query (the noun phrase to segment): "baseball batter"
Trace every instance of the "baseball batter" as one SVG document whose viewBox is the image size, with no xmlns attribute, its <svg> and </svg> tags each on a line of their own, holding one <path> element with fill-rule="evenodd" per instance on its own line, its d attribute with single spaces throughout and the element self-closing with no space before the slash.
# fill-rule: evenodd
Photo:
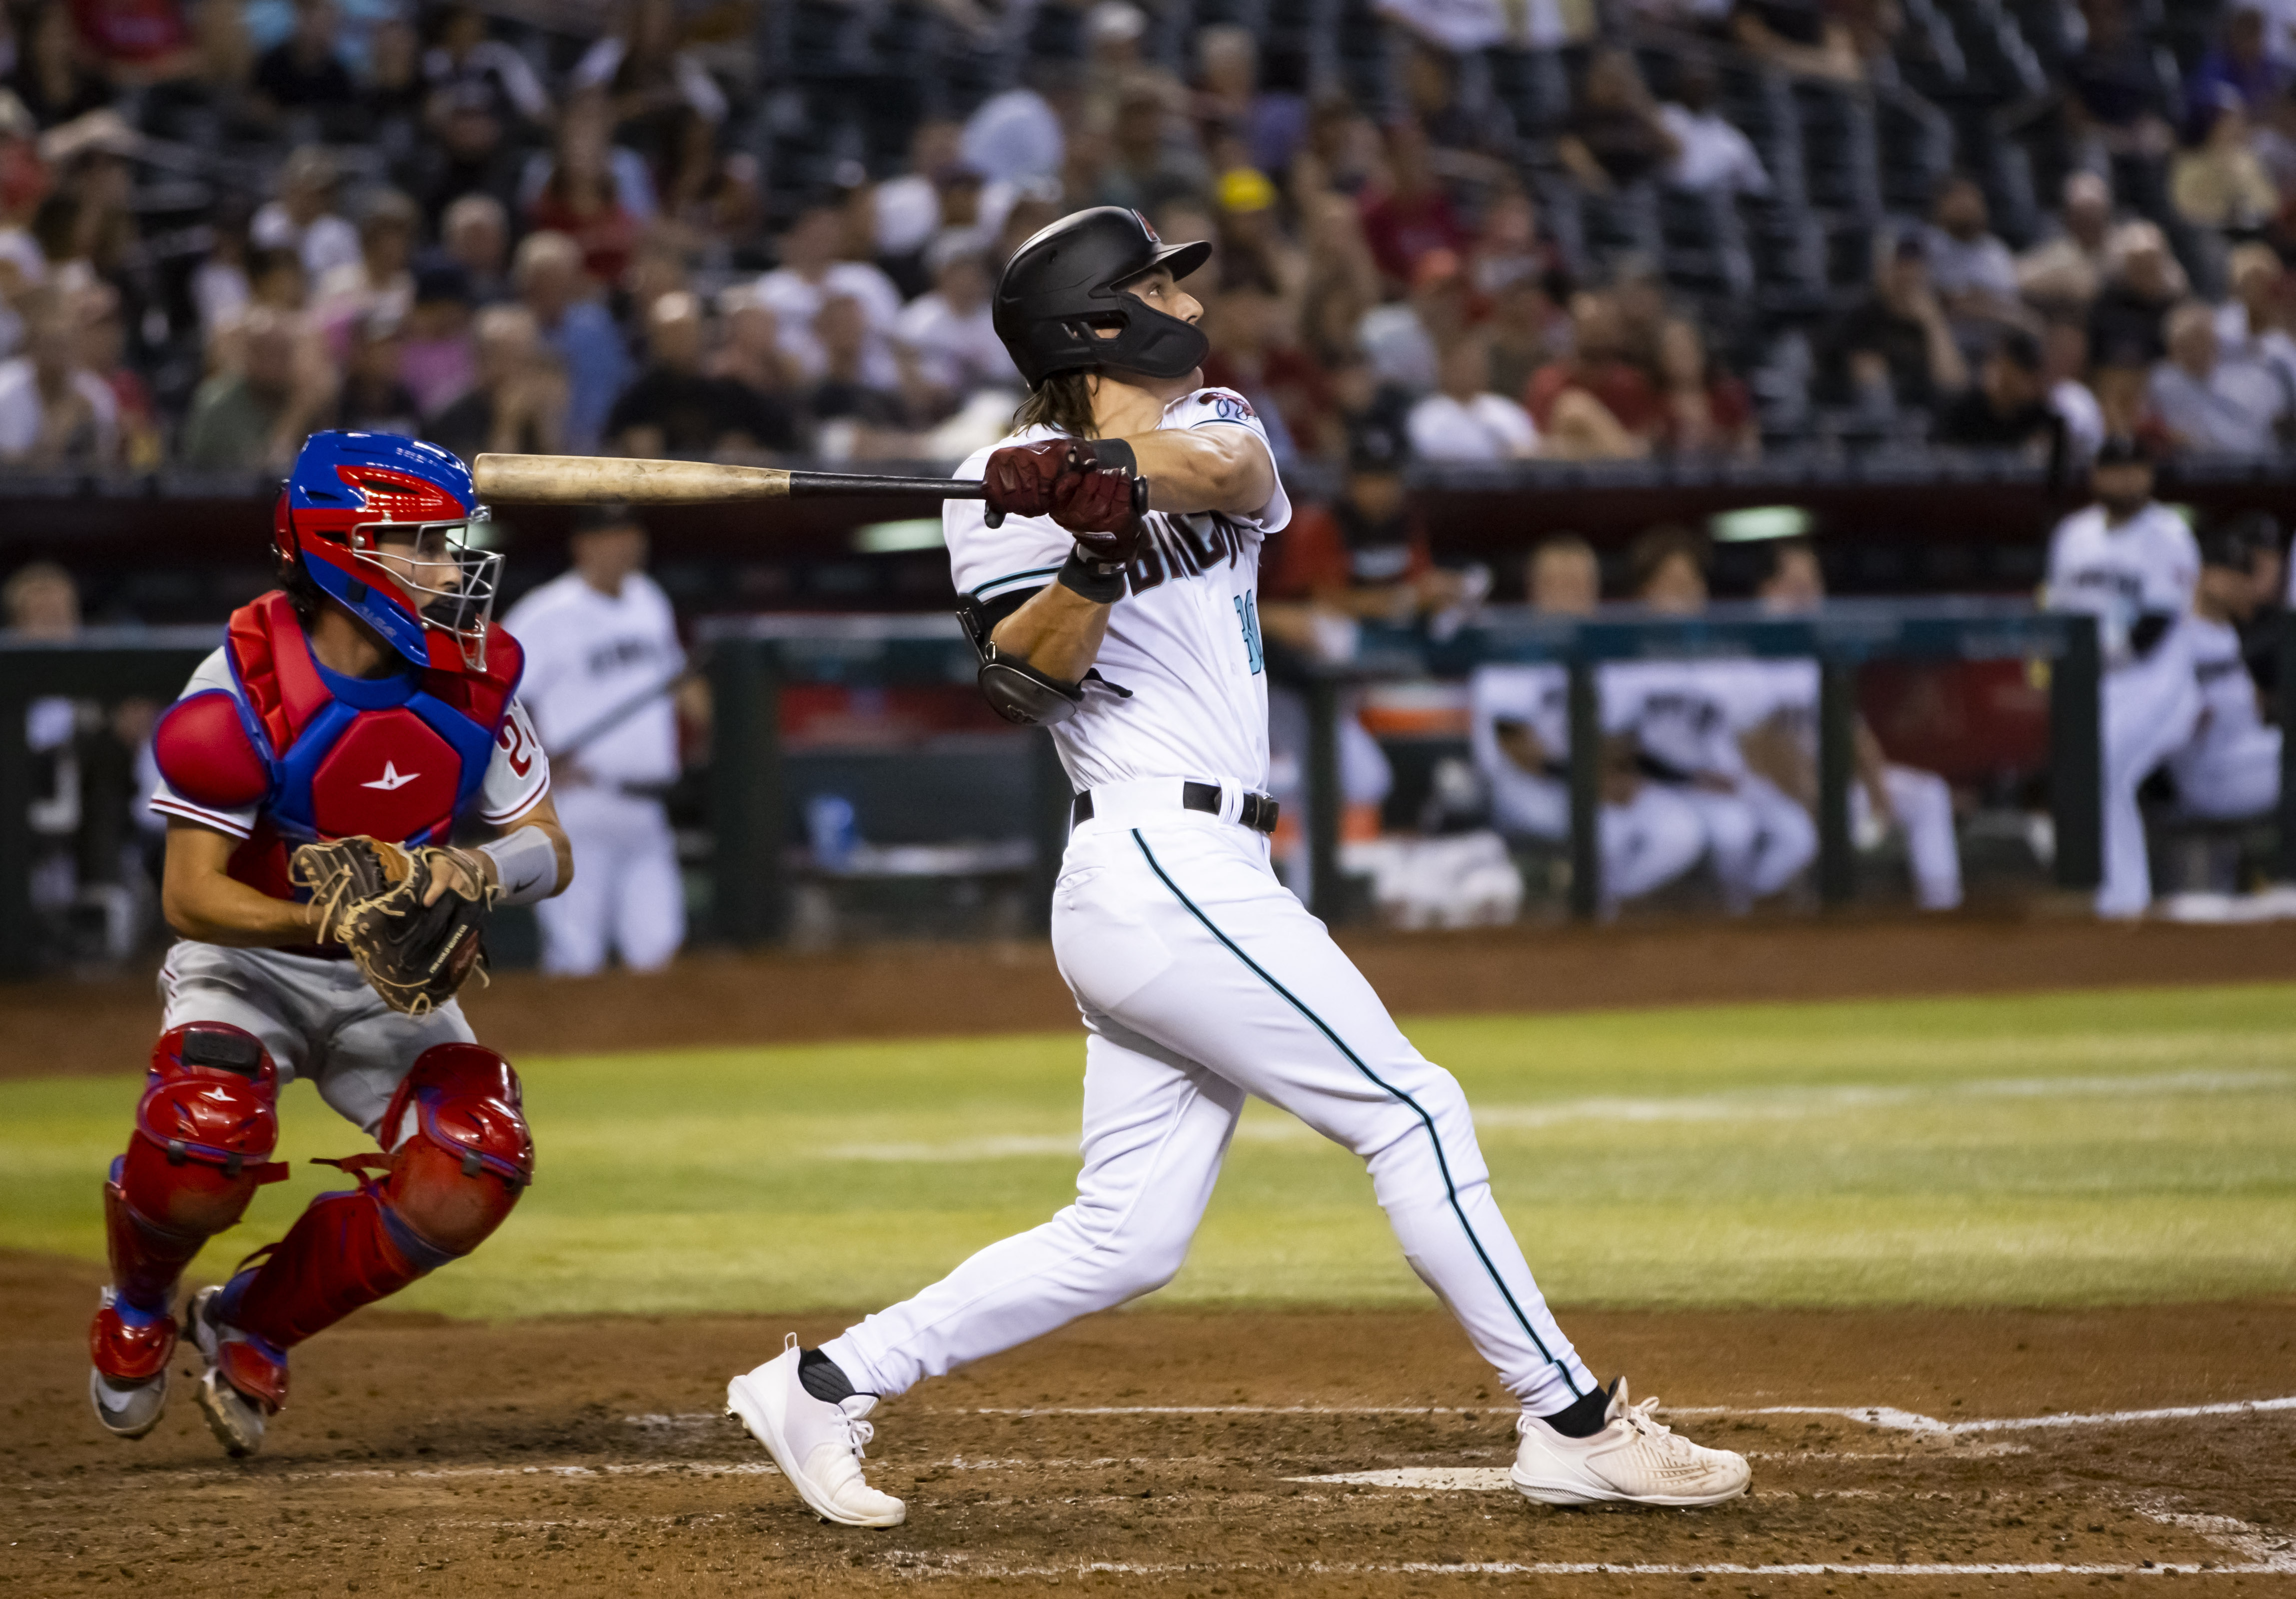
<svg viewBox="0 0 2296 1599">
<path fill-rule="evenodd" d="M 179 1275 L 209 1238 L 236 1225 L 258 1187 L 287 1175 L 274 1160 L 279 1089 L 299 1076 L 381 1149 L 339 1162 L 358 1187 L 316 1197 L 283 1239 L 191 1300 L 186 1318 L 204 1368 L 195 1395 L 213 1432 L 233 1455 L 252 1453 L 288 1395 L 288 1352 L 305 1339 L 476 1247 L 505 1218 L 531 1177 L 533 1157 L 515 1071 L 479 1044 L 451 996 L 416 1014 L 392 1008 L 327 932 L 341 924 L 342 894 L 298 889 L 308 856 L 342 848 L 315 840 L 383 840 L 455 873 L 455 893 L 496 903 L 537 901 L 564 886 L 571 866 L 549 796 L 549 766 L 516 699 L 521 652 L 489 618 L 500 561 L 463 537 L 482 512 L 462 463 L 435 446 L 382 435 L 321 432 L 306 443 L 274 513 L 281 586 L 233 614 L 226 644 L 199 668 L 153 735 L 161 783 L 152 803 L 168 818 L 162 902 L 180 934 L 160 974 L 164 1017 L 126 1154 L 112 1162 L 104 1196 L 111 1276 L 91 1329 L 91 1395 L 98 1422 L 119 1437 L 142 1437 L 161 1420 L 179 1328 L 174 1304 Z M 495 835 L 477 850 L 438 849 L 466 817 Z"/>
<path fill-rule="evenodd" d="M 1619 1383 L 1600 1388 L 1550 1314 L 1491 1192 L 1466 1103 L 1454 1078 L 1411 1047 L 1361 975 L 1269 868 L 1266 687 L 1256 607 L 1260 546 L 1292 514 L 1258 417 L 1235 393 L 1201 387 L 1201 307 L 1178 283 L 1210 253 L 1209 244 L 1163 245 L 1136 213 L 1107 207 L 1071 215 L 1029 239 L 1007 266 L 996 298 L 996 327 L 1032 388 L 1014 435 L 959 469 L 987 480 L 988 504 L 948 501 L 944 517 L 955 583 L 981 654 L 981 691 L 1010 718 L 1049 724 L 1076 795 L 1072 834 L 1054 895 L 1054 947 L 1087 1030 L 1078 1197 L 1044 1226 L 986 1248 L 914 1299 L 870 1316 L 817 1350 L 797 1345 L 729 1383 L 728 1408 L 764 1445 L 807 1504 L 828 1521 L 882 1527 L 903 1520 L 903 1503 L 866 1485 L 859 1461 L 877 1400 L 1160 1286 L 1180 1267 L 1248 1095 L 1281 1106 L 1361 1157 L 1403 1250 L 1523 1406 L 1514 1484 L 1549 1503 L 1712 1504 L 1745 1491 L 1747 1462 L 1674 1435 Z"/>
<path fill-rule="evenodd" d="M 2099 914 L 2118 919 L 2141 916 L 2152 898 L 2150 864 L 2138 791 L 2148 774 L 2190 739 L 2202 706 L 2200 691 L 2183 650 L 2177 624 L 2191 607 L 2200 564 L 2195 539 L 2181 518 L 2152 499 L 2153 471 L 2149 460 L 2127 440 L 2110 440 L 2091 472 L 2096 504 L 2066 517 L 2053 533 L 2044 598 L 2049 609 L 2085 611 L 2097 617 L 2103 669 L 2100 689 L 2103 873 L 2095 902 Z"/>
<path fill-rule="evenodd" d="M 1554 664 L 1480 666 L 1470 679 L 1472 748 L 1490 790 L 1492 820 L 1502 831 L 1565 842 L 1570 831 L 1569 679 L 1567 668 Z M 1693 868 L 1706 850 L 1706 834 L 1694 808 L 1670 790 L 1629 771 L 1606 769 L 1604 802 L 1600 810 L 1601 882 L 1605 909 L 1662 887 Z M 1599 565 L 1592 547 L 1573 535 L 1544 542 L 1529 558 L 1528 586 L 1534 610 L 1560 614 L 1591 615 L 1600 601 Z"/>
<path fill-rule="evenodd" d="M 577 873 L 566 892 L 537 906 L 545 972 L 584 976 L 601 970 L 611 948 L 631 970 L 652 971 L 668 964 L 685 937 L 684 892 L 663 794 L 680 775 L 677 713 L 671 690 L 685 668 L 673 609 L 659 586 L 642 570 L 648 536 L 627 505 L 604 505 L 578 511 L 572 537 L 573 569 L 521 598 L 504 620 L 527 652 L 521 695 L 553 761 L 554 800 L 571 842 Z"/>
</svg>

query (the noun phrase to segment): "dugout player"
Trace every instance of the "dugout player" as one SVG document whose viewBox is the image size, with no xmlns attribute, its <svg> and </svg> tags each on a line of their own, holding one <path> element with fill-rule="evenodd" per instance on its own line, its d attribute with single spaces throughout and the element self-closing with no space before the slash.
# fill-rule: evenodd
<svg viewBox="0 0 2296 1599">
<path fill-rule="evenodd" d="M 532 1177 L 533 1152 L 512 1066 L 480 1045 L 453 1000 L 417 1017 L 389 1009 L 338 946 L 314 943 L 321 910 L 290 882 L 289 854 L 299 841 L 363 835 L 406 846 L 443 844 L 459 821 L 479 823 L 494 836 L 463 858 L 511 903 L 537 902 L 565 886 L 570 855 L 549 796 L 549 766 L 517 698 L 522 652 L 489 616 L 501 560 L 468 535 L 485 515 L 461 461 L 433 445 L 386 435 L 318 432 L 306 442 L 275 508 L 274 548 L 282 586 L 233 613 L 225 644 L 201 665 L 156 727 L 157 809 L 168 817 L 162 906 L 180 935 L 160 972 L 164 1017 L 126 1154 L 112 1161 L 104 1197 L 111 1275 L 90 1332 L 96 1419 L 119 1437 L 142 1437 L 161 1420 L 179 1328 L 173 1305 L 179 1275 L 209 1239 L 237 1224 L 258 1187 L 287 1175 L 274 1160 L 279 1089 L 299 1076 L 381 1149 L 338 1162 L 358 1186 L 316 1198 L 281 1240 L 249 1259 L 227 1283 L 193 1295 L 185 1316 L 203 1368 L 195 1396 L 218 1440 L 234 1456 L 253 1453 L 288 1393 L 288 1352 L 299 1341 L 475 1248 L 505 1218 Z"/>
<path fill-rule="evenodd" d="M 642 570 L 647 552 L 647 531 L 627 505 L 609 504 L 578 510 L 571 539 L 572 569 L 523 597 L 504 619 L 527 652 L 521 695 L 552 759 L 554 800 L 572 845 L 577 873 L 565 892 L 537 907 L 545 972 L 586 976 L 603 968 L 611 947 L 632 971 L 654 971 L 668 964 L 685 935 L 684 894 L 664 795 L 680 774 L 676 688 L 686 668 L 673 608 L 658 585 Z"/>
<path fill-rule="evenodd" d="M 2257 687 L 2243 657 L 2238 627 L 2249 619 L 2263 598 L 2257 570 L 2277 547 L 2277 527 L 2267 514 L 2257 513 L 2215 527 L 2198 542 L 2202 560 L 2190 612 L 2178 626 L 2185 660 L 2201 702 L 2192 735 L 2167 761 L 2177 791 L 2179 816 L 2214 821 L 2250 818 L 2273 810 L 2281 791 L 2283 730 L 2262 720 Z"/>
<path fill-rule="evenodd" d="M 1471 747 L 1491 792 L 1491 820 L 1502 832 L 1565 842 L 1570 832 L 1569 673 L 1562 664 L 1480 666 L 1470 679 Z M 1667 885 L 1695 866 L 1706 850 L 1706 832 L 1690 804 L 1606 750 L 1600 817 L 1601 882 L 1605 910 Z M 1600 598 L 1600 567 L 1594 548 L 1575 535 L 1560 535 L 1540 544 L 1527 562 L 1527 586 L 1534 611 L 1561 615 L 1593 615 Z"/>
<path fill-rule="evenodd" d="M 1054 951 L 1086 1025 L 1082 1167 L 1076 1201 L 1042 1226 L 986 1248 L 914 1298 L 869 1317 L 816 1350 L 797 1345 L 729 1383 L 728 1404 L 816 1513 L 846 1525 L 898 1524 L 906 1506 L 865 1483 L 858 1459 L 876 1400 L 1161 1286 L 1182 1265 L 1247 1096 L 1283 1107 L 1361 1157 L 1405 1252 L 1522 1406 L 1514 1485 L 1545 1503 L 1714 1504 L 1745 1491 L 1747 1462 L 1674 1435 L 1619 1383 L 1600 1388 L 1553 1319 L 1495 1200 L 1457 1082 L 1415 1051 L 1339 947 L 1269 870 L 1267 710 L 1256 586 L 1262 545 L 1292 514 L 1259 417 L 1235 392 L 1201 387 L 1201 306 L 1178 283 L 1210 253 L 1208 243 L 1163 244 L 1136 212 L 1103 207 L 1063 217 L 1025 242 L 1006 267 L 995 299 L 996 325 L 1031 388 L 1013 435 L 958 470 L 986 480 L 990 499 L 944 504 L 955 582 L 981 654 L 981 691 L 1012 719 L 1048 723 L 1074 790 L 1073 831 L 1053 898 Z M 1136 473 L 1148 487 L 1146 514 L 1135 512 Z"/>
<path fill-rule="evenodd" d="M 2190 739 L 2202 706 L 2199 691 L 2177 627 L 2191 608 L 2201 562 L 2194 536 L 2180 516 L 2153 499 L 2154 472 L 2149 458 L 2127 439 L 2108 440 L 2093 466 L 2091 482 L 2096 503 L 2065 518 L 2052 534 L 2044 599 L 2049 609 L 2087 612 L 2097 617 L 2103 669 L 2100 689 L 2103 873 L 2095 902 L 2098 914 L 2114 919 L 2142 916 L 2152 898 L 2149 859 L 2138 792 L 2148 774 Z"/>
</svg>

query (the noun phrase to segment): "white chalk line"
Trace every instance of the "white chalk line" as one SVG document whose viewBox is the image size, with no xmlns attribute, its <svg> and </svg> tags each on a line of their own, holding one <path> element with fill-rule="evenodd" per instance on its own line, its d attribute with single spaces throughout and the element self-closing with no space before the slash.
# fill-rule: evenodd
<svg viewBox="0 0 2296 1599">
<path fill-rule="evenodd" d="M 1959 1100 L 2128 1097 L 2267 1092 L 2296 1088 L 2296 1072 L 2261 1070 L 2244 1071 L 2188 1071 L 2144 1074 L 1982 1078 L 1931 1085 L 1845 1086 L 1751 1089 L 1700 1095 L 1662 1096 L 1590 1096 L 1544 1103 L 1482 1103 L 1472 1112 L 1479 1130 L 1537 1130 L 1584 1121 L 1638 1124 L 1792 1119 Z M 932 1163 L 1035 1157 L 1078 1158 L 1078 1137 L 1065 1134 L 1037 1136 L 1015 1135 L 935 1141 L 872 1142 L 830 1146 L 812 1157 L 821 1160 Z M 1320 1142 L 1322 1135 L 1291 1119 L 1247 1119 L 1234 1135 L 1240 1142 L 1267 1144 Z"/>
<path fill-rule="evenodd" d="M 882 1563 L 876 1569 L 897 1576 L 1022 1578 L 1106 1574 L 1143 1578 L 1257 1574 L 1318 1576 L 1552 1576 L 1945 1577 L 2072 1575 L 2105 1577 L 2281 1575 L 2296 1568 L 2267 1563 L 1877 1562 L 1859 1563 L 1635 1563 L 1543 1562 L 1219 1563 L 1081 1562 L 1053 1564 L 951 1563 L 937 1566 Z"/>
</svg>

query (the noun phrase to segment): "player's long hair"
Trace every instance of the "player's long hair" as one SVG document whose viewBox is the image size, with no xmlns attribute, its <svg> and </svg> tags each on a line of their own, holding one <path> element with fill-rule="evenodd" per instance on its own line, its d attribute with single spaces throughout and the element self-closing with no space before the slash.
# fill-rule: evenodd
<svg viewBox="0 0 2296 1599">
<path fill-rule="evenodd" d="M 1015 431 L 1039 426 L 1049 427 L 1062 434 L 1082 439 L 1099 437 L 1094 414 L 1091 371 L 1070 371 L 1051 374 L 1024 399 L 1013 416 Z"/>
<path fill-rule="evenodd" d="M 275 553 L 274 563 L 278 586 L 286 595 L 299 620 L 308 632 L 323 609 L 325 596 L 303 562 L 284 560 Z"/>
</svg>

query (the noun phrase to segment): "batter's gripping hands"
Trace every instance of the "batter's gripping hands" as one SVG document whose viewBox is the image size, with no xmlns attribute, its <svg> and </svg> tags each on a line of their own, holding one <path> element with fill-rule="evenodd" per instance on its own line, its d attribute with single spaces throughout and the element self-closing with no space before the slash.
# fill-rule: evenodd
<svg viewBox="0 0 2296 1599">
<path fill-rule="evenodd" d="M 318 939 L 343 945 L 373 990 L 395 1011 L 420 1017 L 451 999 L 473 971 L 485 976 L 480 927 L 498 892 L 472 851 L 429 847 L 412 851 L 370 837 L 356 836 L 300 846 L 290 865 L 294 882 L 311 890 L 319 912 Z"/>
<path fill-rule="evenodd" d="M 993 452 L 983 468 L 988 526 L 998 526 L 1006 515 L 1032 516 L 1056 514 L 1063 488 L 1072 495 L 1078 481 L 1105 470 L 1124 484 L 1136 512 L 1146 509 L 1146 482 L 1134 473 L 1130 449 L 1120 443 L 1058 438 L 1028 445 L 1008 447 Z"/>
</svg>

